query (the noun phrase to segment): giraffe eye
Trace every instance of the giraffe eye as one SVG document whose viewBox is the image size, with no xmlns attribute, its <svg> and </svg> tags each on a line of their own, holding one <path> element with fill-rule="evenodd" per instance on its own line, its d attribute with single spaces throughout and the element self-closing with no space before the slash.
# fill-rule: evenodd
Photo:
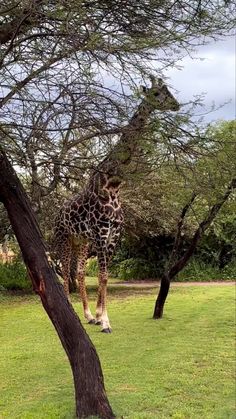
<svg viewBox="0 0 236 419">
<path fill-rule="evenodd" d="M 160 94 L 161 93 L 157 92 L 153 95 L 156 97 L 160 95 Z"/>
</svg>

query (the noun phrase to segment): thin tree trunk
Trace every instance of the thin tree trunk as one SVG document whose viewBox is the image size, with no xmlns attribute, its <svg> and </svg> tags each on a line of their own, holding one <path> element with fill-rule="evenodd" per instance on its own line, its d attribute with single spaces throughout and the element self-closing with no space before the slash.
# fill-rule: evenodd
<svg viewBox="0 0 236 419">
<path fill-rule="evenodd" d="M 188 203 L 184 207 L 181 212 L 178 222 L 176 236 L 175 234 L 175 239 L 170 257 L 168 263 L 167 267 L 161 279 L 159 293 L 155 305 L 154 311 L 153 318 L 156 319 L 162 318 L 163 314 L 163 310 L 166 298 L 167 298 L 170 286 L 170 282 L 169 271 L 171 267 L 175 264 L 179 249 L 181 242 L 181 235 L 182 229 L 184 222 L 185 217 L 189 209 L 193 203 L 196 197 L 196 193 L 194 191 Z"/>
<path fill-rule="evenodd" d="M 170 279 L 168 275 L 168 272 L 165 272 L 162 277 L 161 280 L 160 285 L 160 289 L 156 300 L 154 309 L 153 318 L 156 319 L 162 318 L 163 314 L 164 305 L 169 292 L 170 284 Z"/>
<path fill-rule="evenodd" d="M 180 259 L 171 263 L 161 279 L 161 284 L 158 296 L 155 304 L 153 316 L 154 319 L 158 319 L 163 316 L 163 312 L 164 306 L 169 290 L 170 282 L 187 264 L 194 252 L 198 243 L 206 230 L 210 225 L 220 210 L 222 206 L 227 200 L 231 193 L 236 187 L 236 177 L 230 183 L 224 195 L 221 196 L 216 204 L 212 206 L 212 207 L 208 214 L 205 218 L 199 225 L 192 239 L 188 248 Z M 186 206 L 182 212 L 181 216 L 185 216 L 186 212 Z M 182 229 L 181 221 L 179 225 Z M 176 251 L 175 254 L 176 257 Z"/>
<path fill-rule="evenodd" d="M 184 207 L 181 212 L 178 223 L 177 227 L 177 231 L 175 237 L 175 239 L 171 254 L 168 262 L 168 266 L 166 270 L 168 272 L 171 267 L 176 261 L 181 243 L 182 242 L 181 237 L 183 226 L 186 215 L 191 207 L 197 195 L 194 191 L 189 201 Z"/>
<path fill-rule="evenodd" d="M 72 369 L 75 389 L 76 409 L 77 417 L 82 418 L 95 415 L 101 418 L 113 418 L 114 416 L 105 392 L 103 376 L 99 360 L 95 348 L 86 333 L 77 315 L 74 311 L 65 294 L 62 286 L 57 280 L 56 274 L 50 266 L 45 252 L 46 248 L 38 225 L 28 199 L 19 180 L 7 159 L 4 153 L 0 149 L 0 198 L 7 210 L 9 218 L 21 249 L 35 292 L 39 294 L 43 305 L 55 328 L 68 357 Z"/>
</svg>

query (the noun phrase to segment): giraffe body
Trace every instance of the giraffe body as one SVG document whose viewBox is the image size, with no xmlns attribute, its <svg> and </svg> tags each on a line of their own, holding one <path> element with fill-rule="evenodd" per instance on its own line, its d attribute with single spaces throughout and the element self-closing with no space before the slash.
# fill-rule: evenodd
<svg viewBox="0 0 236 419">
<path fill-rule="evenodd" d="M 64 287 L 67 294 L 69 294 L 70 268 L 72 255 L 76 255 L 77 271 L 77 285 L 80 293 L 84 308 L 84 314 L 89 323 L 102 324 L 102 331 L 109 332 L 111 331 L 106 309 L 107 265 L 114 251 L 120 237 L 123 223 L 123 212 L 120 205 L 119 196 L 119 184 L 110 186 L 107 176 L 103 175 L 103 182 L 106 181 L 102 188 L 98 190 L 97 180 L 101 185 L 101 178 L 95 175 L 87 188 L 83 193 L 68 201 L 63 205 L 56 219 L 55 238 L 55 248 L 57 255 L 62 265 L 62 275 L 64 279 Z M 88 305 L 88 300 L 84 281 L 86 260 L 93 252 L 97 253 L 99 266 L 99 282 L 98 299 L 96 311 L 96 320 L 92 315 Z"/>
<path fill-rule="evenodd" d="M 102 330 L 107 333 L 112 332 L 106 309 L 106 295 L 108 276 L 106 269 L 121 235 L 123 220 L 123 213 L 119 197 L 119 193 L 124 166 L 129 164 L 142 136 L 145 125 L 151 113 L 157 109 L 162 111 L 169 110 L 178 111 L 179 104 L 162 81 L 152 78 L 152 87 L 145 90 L 145 97 L 125 128 L 117 144 L 107 157 L 103 160 L 93 172 L 87 186 L 83 192 L 63 205 L 56 219 L 54 249 L 61 263 L 65 291 L 69 296 L 70 269 L 72 258 L 75 254 L 77 270 L 76 275 L 76 282 L 83 303 L 84 315 L 89 323 L 101 324 Z M 94 250 L 97 255 L 99 271 L 98 282 L 98 293 L 95 319 L 89 308 L 85 284 L 85 265 L 87 259 Z"/>
</svg>

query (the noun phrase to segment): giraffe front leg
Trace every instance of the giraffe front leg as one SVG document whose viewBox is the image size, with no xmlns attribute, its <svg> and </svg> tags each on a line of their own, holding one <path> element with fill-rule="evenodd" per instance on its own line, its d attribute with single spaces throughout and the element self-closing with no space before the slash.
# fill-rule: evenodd
<svg viewBox="0 0 236 419">
<path fill-rule="evenodd" d="M 89 324 L 94 324 L 96 323 L 95 319 L 90 310 L 89 306 L 88 299 L 85 282 L 85 268 L 88 252 L 89 245 L 87 244 L 79 251 L 78 255 L 77 264 L 77 276 L 76 281 L 79 291 L 80 296 L 82 301 L 84 312 L 84 316 L 86 320 L 87 320 Z"/>
<path fill-rule="evenodd" d="M 90 308 L 89 309 L 88 298 L 85 283 L 84 273 L 78 270 L 77 277 L 79 292 L 82 302 L 83 306 L 84 314 L 85 319 L 87 320 L 89 324 L 94 324 L 96 323 L 95 319 L 92 314 Z"/>
<path fill-rule="evenodd" d="M 111 333 L 112 331 L 109 320 L 106 307 L 107 288 L 108 276 L 106 262 L 106 256 L 102 253 L 98 253 L 99 275 L 99 282 L 98 295 L 96 311 L 96 324 L 101 324 L 102 330 L 102 332 L 107 333 Z"/>
</svg>

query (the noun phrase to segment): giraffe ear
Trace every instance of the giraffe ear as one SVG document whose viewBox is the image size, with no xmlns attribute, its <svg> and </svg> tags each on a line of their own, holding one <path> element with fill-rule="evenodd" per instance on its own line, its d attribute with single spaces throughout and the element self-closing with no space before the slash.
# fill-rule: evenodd
<svg viewBox="0 0 236 419">
<path fill-rule="evenodd" d="M 151 74 L 149 77 L 150 77 L 151 85 L 152 89 L 153 88 L 157 87 L 158 83 L 157 85 L 157 80 L 155 76 Z"/>
</svg>

